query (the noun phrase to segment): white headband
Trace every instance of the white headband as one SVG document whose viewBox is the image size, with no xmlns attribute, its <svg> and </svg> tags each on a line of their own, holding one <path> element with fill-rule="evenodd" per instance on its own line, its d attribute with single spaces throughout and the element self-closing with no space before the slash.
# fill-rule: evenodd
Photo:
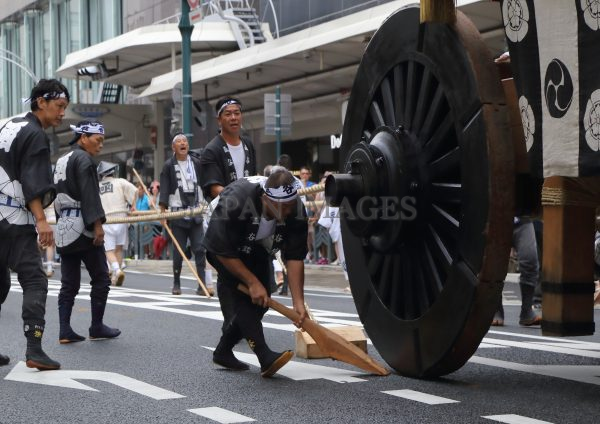
<svg viewBox="0 0 600 424">
<path fill-rule="evenodd" d="M 302 188 L 301 183 L 297 180 L 295 178 L 292 184 L 272 188 L 268 188 L 264 187 L 264 190 L 267 197 L 273 201 L 281 203 L 288 202 L 297 198 L 299 189 Z"/>
<path fill-rule="evenodd" d="M 241 112 L 241 107 L 242 107 L 240 102 L 234 99 L 230 99 L 224 103 L 223 104 L 219 109 L 217 113 L 217 117 L 219 117 L 222 112 L 223 112 L 225 108 L 231 105 L 238 105 Z"/>
<path fill-rule="evenodd" d="M 90 124 L 84 124 L 80 126 L 70 125 L 71 130 L 78 134 L 98 134 L 103 135 L 105 134 L 103 125 L 99 123 L 92 123 Z"/>
<path fill-rule="evenodd" d="M 42 97 L 47 100 L 52 100 L 62 98 L 67 98 L 66 93 L 62 92 L 49 92 L 37 97 Z M 26 98 L 22 98 L 22 103 L 27 104 L 27 103 L 31 103 L 33 99 L 30 97 Z"/>
</svg>

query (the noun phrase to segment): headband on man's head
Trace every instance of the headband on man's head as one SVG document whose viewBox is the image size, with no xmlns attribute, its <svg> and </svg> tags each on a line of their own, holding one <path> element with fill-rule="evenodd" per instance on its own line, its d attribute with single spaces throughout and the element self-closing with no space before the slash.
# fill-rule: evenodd
<svg viewBox="0 0 600 424">
<path fill-rule="evenodd" d="M 52 92 L 49 92 L 42 95 L 36 97 L 42 97 L 47 100 L 53 100 L 61 98 L 67 98 L 67 96 L 65 92 L 61 92 L 56 91 Z M 30 97 L 26 98 L 23 98 L 22 101 L 24 104 L 31 103 L 34 99 Z"/>
<path fill-rule="evenodd" d="M 83 124 L 79 126 L 74 125 L 70 125 L 71 130 L 78 134 L 98 134 L 103 135 L 105 134 L 103 125 L 99 123 L 95 122 L 96 123 Z"/>
<path fill-rule="evenodd" d="M 238 105 L 241 111 L 242 106 L 240 102 L 238 100 L 234 99 L 230 99 L 223 103 L 217 112 L 217 117 L 219 117 L 221 113 L 225 110 L 225 108 L 231 105 Z"/>
<path fill-rule="evenodd" d="M 186 139 L 187 141 L 187 136 L 182 132 L 175 134 L 172 139 L 172 144 L 174 144 L 178 138 L 182 138 L 182 137 Z"/>
<path fill-rule="evenodd" d="M 288 185 L 284 185 L 277 187 L 272 187 L 270 188 L 264 187 L 264 190 L 267 197 L 273 201 L 280 203 L 287 202 L 291 201 L 297 198 L 298 194 L 298 190 L 302 188 L 301 184 L 298 180 L 294 179 L 292 183 Z"/>
</svg>

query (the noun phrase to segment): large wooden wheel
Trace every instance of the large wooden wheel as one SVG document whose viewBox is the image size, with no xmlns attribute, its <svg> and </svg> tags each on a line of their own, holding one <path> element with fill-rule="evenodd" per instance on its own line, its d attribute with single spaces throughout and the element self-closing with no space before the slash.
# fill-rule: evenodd
<svg viewBox="0 0 600 424">
<path fill-rule="evenodd" d="M 343 132 L 342 155 L 346 158 L 345 173 L 328 177 L 326 192 L 332 203 L 341 206 L 343 242 L 352 292 L 359 315 L 370 338 L 387 363 L 401 374 L 418 377 L 440 376 L 458 369 L 471 357 L 488 329 L 500 298 L 507 265 L 512 233 L 514 169 L 512 151 L 508 135 L 508 122 L 501 85 L 491 57 L 473 24 L 460 12 L 455 25 L 436 23 L 419 24 L 419 7 L 403 8 L 387 19 L 371 40 L 362 59 L 351 93 Z"/>
</svg>

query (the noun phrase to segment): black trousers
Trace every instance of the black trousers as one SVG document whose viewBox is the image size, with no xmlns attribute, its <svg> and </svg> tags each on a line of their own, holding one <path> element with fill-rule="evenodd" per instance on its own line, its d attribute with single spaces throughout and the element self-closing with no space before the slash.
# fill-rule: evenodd
<svg viewBox="0 0 600 424">
<path fill-rule="evenodd" d="M 202 244 L 204 233 L 202 221 L 196 223 L 193 219 L 187 220 L 180 219 L 172 222 L 171 229 L 175 238 L 183 250 L 185 250 L 188 239 L 190 240 L 191 249 L 194 255 L 195 260 L 196 270 L 203 283 L 205 283 L 206 252 Z M 173 264 L 174 276 L 178 282 L 182 266 L 183 260 L 182 256 L 174 245 L 173 252 Z"/>
<path fill-rule="evenodd" d="M 6 265 L 0 265 L 0 310 L 2 305 L 7 297 L 11 286 L 10 271 Z"/>
<path fill-rule="evenodd" d="M 0 270 L 3 289 L 7 294 L 10 287 L 10 277 L 6 274 L 9 268 L 17 273 L 18 280 L 23 290 L 22 317 L 25 329 L 35 326 L 45 327 L 45 309 L 48 287 L 47 278 L 42 268 L 42 264 L 37 242 L 37 234 L 33 231 L 24 231 L 20 229 L 3 231 L 0 234 L 1 241 L 0 246 Z"/>
<path fill-rule="evenodd" d="M 237 289 L 237 284 L 244 284 L 231 274 L 217 258 L 213 253 L 207 251 L 207 259 L 218 272 L 217 285 L 217 291 L 222 312 L 224 316 L 224 322 L 222 328 L 224 332 L 231 326 L 239 326 L 239 321 L 249 320 L 255 324 L 259 324 L 268 308 L 263 308 L 252 303 L 251 298 Z M 272 265 L 271 257 L 262 247 L 256 246 L 250 257 L 244 257 L 243 262 L 249 269 L 259 280 L 265 288 L 270 297 L 271 294 L 270 273 L 270 269 Z"/>
<path fill-rule="evenodd" d="M 109 293 L 111 281 L 108 272 L 108 268 L 104 246 L 94 246 L 85 250 L 75 252 L 66 254 L 61 254 L 61 287 L 58 298 L 59 310 L 61 307 L 72 308 L 74 303 L 75 298 L 79 291 L 81 279 L 81 269 L 80 267 L 82 260 L 91 278 L 91 290 L 90 297 L 93 303 L 101 303 L 105 304 Z"/>
</svg>

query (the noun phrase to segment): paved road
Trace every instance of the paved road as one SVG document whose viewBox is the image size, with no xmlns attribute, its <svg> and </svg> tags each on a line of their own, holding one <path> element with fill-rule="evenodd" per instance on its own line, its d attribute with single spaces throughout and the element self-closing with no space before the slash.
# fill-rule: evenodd
<svg viewBox="0 0 600 424">
<path fill-rule="evenodd" d="M 106 321 L 124 331 L 120 339 L 67 345 L 58 345 L 56 298 L 60 282 L 52 279 L 49 296 L 45 345 L 49 354 L 63 364 L 63 371 L 41 373 L 25 369 L 20 362 L 25 344 L 21 332 L 19 287 L 14 283 L 0 320 L 0 348 L 13 359 L 10 365 L 0 368 L 0 423 L 208 423 L 212 422 L 317 423 L 485 423 L 501 422 L 516 423 L 597 423 L 600 409 L 600 336 L 561 339 L 541 337 L 539 329 L 521 328 L 517 325 L 518 303 L 518 285 L 510 283 L 505 287 L 506 327 L 490 331 L 472 360 L 457 372 L 440 379 L 425 381 L 398 376 L 380 377 L 365 375 L 351 366 L 329 360 L 305 360 L 296 358 L 273 379 L 261 379 L 255 360 L 247 346 L 239 344 L 236 350 L 239 358 L 253 365 L 248 372 L 231 372 L 212 366 L 211 351 L 218 341 L 221 317 L 217 300 L 194 296 L 194 282 L 185 279 L 183 297 L 169 295 L 171 278 L 128 269 L 126 286 L 111 291 Z M 342 289 L 311 286 L 307 291 L 307 300 L 320 322 L 327 324 L 359 324 L 352 300 Z M 293 348 L 293 326 L 274 312 L 265 317 L 266 338 L 274 349 Z M 89 323 L 88 289 L 83 289 L 72 316 L 75 329 L 85 334 Z M 369 345 L 371 355 L 380 359 L 373 347 Z M 290 299 L 278 297 L 280 301 L 289 305 Z"/>
</svg>

